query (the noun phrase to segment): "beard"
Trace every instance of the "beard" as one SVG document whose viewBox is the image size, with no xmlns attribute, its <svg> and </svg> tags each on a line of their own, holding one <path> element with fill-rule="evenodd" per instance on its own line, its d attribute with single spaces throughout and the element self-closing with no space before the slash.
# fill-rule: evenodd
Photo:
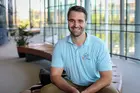
<svg viewBox="0 0 140 93">
<path fill-rule="evenodd" d="M 73 37 L 79 37 L 83 32 L 85 30 L 78 27 L 71 27 L 73 28 L 71 29 L 70 29 L 69 25 L 68 28 L 70 32 Z M 72 29 L 78 29 L 78 31 L 73 31 Z M 80 29 L 82 30 L 79 30 Z"/>
</svg>

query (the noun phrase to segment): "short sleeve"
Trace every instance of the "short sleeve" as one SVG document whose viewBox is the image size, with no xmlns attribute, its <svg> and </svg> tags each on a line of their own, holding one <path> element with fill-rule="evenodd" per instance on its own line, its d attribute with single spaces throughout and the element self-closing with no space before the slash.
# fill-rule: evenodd
<svg viewBox="0 0 140 93">
<path fill-rule="evenodd" d="M 97 69 L 100 71 L 105 71 L 112 70 L 112 62 L 111 61 L 109 52 L 105 44 L 104 43 L 100 46 L 97 59 Z"/>
<path fill-rule="evenodd" d="M 63 68 L 64 65 L 62 57 L 62 48 L 60 42 L 58 42 L 55 46 L 52 57 L 52 61 L 51 65 L 52 67 L 56 67 Z"/>
</svg>

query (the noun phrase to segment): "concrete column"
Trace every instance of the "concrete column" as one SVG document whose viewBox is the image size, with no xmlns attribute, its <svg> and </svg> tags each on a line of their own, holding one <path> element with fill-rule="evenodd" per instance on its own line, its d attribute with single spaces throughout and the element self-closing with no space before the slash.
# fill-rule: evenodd
<svg viewBox="0 0 140 93">
<path fill-rule="evenodd" d="M 91 21 L 91 4 L 90 0 L 85 0 L 85 8 L 88 14 L 87 17 L 87 25 L 86 29 L 91 29 L 91 23 L 90 25 Z M 87 30 L 85 31 L 91 34 L 91 30 Z"/>
<path fill-rule="evenodd" d="M 108 0 L 105 0 L 105 24 L 106 22 L 105 29 L 105 40 L 107 48 L 108 46 L 108 31 L 109 33 L 108 28 L 108 22 L 109 24 L 108 19 Z"/>
<path fill-rule="evenodd" d="M 139 32 L 139 33 L 135 33 L 135 55 L 134 53 L 135 56 L 133 57 L 140 59 L 140 25 L 139 26 L 140 22 L 140 10 L 139 12 L 140 6 L 140 0 L 136 0 L 135 3 L 136 7 L 135 5 L 135 25 L 136 23 L 135 28 L 135 32 Z"/>
<path fill-rule="evenodd" d="M 124 44 L 125 46 L 124 41 L 124 32 L 122 31 L 125 31 L 124 26 L 125 25 L 120 25 L 120 55 L 124 55 Z M 120 0 L 120 24 L 124 24 L 125 23 L 124 16 L 124 0 Z"/>
</svg>

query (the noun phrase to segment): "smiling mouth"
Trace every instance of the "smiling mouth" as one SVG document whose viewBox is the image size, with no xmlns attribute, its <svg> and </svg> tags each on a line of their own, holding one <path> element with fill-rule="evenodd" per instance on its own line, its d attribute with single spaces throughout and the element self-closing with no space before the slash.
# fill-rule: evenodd
<svg viewBox="0 0 140 93">
<path fill-rule="evenodd" d="M 81 28 L 75 27 L 74 26 L 73 30 L 79 30 Z"/>
</svg>

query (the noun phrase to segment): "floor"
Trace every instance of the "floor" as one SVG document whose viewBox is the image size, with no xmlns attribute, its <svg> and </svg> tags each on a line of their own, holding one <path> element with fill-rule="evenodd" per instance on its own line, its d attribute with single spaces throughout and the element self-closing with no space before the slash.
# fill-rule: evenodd
<svg viewBox="0 0 140 93">
<path fill-rule="evenodd" d="M 122 89 L 122 93 L 140 93 L 140 88 L 139 90 L 140 86 L 140 73 L 139 75 L 140 68 L 140 64 L 139 62 L 135 62 L 131 60 L 127 60 L 121 59 L 118 57 L 113 57 L 112 60 L 118 67 L 119 68 L 121 73 L 122 73 L 122 79 L 123 83 L 122 84 L 123 88 Z"/>
<path fill-rule="evenodd" d="M 25 59 L 23 58 L 18 58 L 18 56 L 15 44 L 16 43 L 10 42 L 9 43 L 2 46 L 0 46 L 0 93 L 18 93 L 28 88 L 32 85 L 37 83 L 38 81 L 39 83 L 39 72 L 40 66 L 38 64 L 30 63 L 25 62 Z"/>
<path fill-rule="evenodd" d="M 19 59 L 16 51 L 16 47 L 14 42 L 9 42 L 9 43 L 2 46 L 0 46 L 0 93 L 18 93 L 28 88 L 32 85 L 38 82 L 39 82 L 39 80 L 38 76 L 40 67 L 45 66 L 46 66 L 46 61 L 40 62 L 38 61 L 29 63 L 24 61 L 26 60 L 24 59 Z M 139 75 L 140 67 L 140 63 L 138 62 L 134 62 L 130 60 L 119 59 L 121 58 L 114 56 L 113 55 L 112 60 L 116 65 L 117 65 L 119 69 L 122 74 L 123 84 L 122 93 L 140 93 L 140 89 L 139 91 L 140 85 L 140 73 Z"/>
</svg>

